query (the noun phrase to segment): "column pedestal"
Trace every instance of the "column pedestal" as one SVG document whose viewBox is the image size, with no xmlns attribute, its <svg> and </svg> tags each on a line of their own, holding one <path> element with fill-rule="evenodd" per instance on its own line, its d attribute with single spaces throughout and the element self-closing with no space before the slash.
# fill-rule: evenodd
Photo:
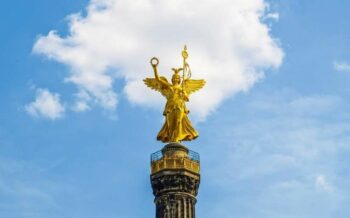
<svg viewBox="0 0 350 218">
<path fill-rule="evenodd" d="M 155 196 L 156 214 L 156 218 L 195 218 L 195 210 L 196 198 L 200 182 L 200 168 L 199 155 L 193 151 L 189 151 L 186 147 L 178 143 L 172 143 L 167 145 L 159 152 L 152 154 L 151 161 L 151 166 L 152 172 L 150 177 L 154 196 Z"/>
</svg>

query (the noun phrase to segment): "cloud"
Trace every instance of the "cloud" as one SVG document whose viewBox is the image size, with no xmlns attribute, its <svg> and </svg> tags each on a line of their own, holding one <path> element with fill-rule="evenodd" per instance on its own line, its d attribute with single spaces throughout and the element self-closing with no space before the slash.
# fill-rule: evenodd
<svg viewBox="0 0 350 218">
<path fill-rule="evenodd" d="M 30 162 L 0 157 L 0 217 L 44 217 L 56 210 L 58 206 L 55 197 L 57 186 L 56 182 L 50 180 L 46 177 L 42 177 L 43 173 L 43 169 L 41 167 L 37 166 Z"/>
<path fill-rule="evenodd" d="M 26 105 L 25 108 L 26 112 L 31 115 L 37 117 L 42 117 L 53 120 L 57 119 L 62 117 L 65 111 L 65 110 L 64 106 L 60 103 L 60 97 L 59 95 L 55 93 L 51 93 L 49 90 L 45 89 L 37 89 L 36 94 L 36 99 L 32 102 Z"/>
<path fill-rule="evenodd" d="M 249 103 L 252 108 L 258 112 L 278 115 L 285 116 L 289 116 L 293 115 L 295 117 L 301 116 L 306 117 L 317 116 L 333 110 L 341 104 L 342 104 L 342 100 L 339 96 L 325 95 L 302 96 L 298 96 L 294 93 L 286 93 L 267 96 L 261 95 L 263 96 L 258 97 L 250 102 Z"/>
<path fill-rule="evenodd" d="M 346 72 L 350 72 L 350 64 L 346 62 L 340 61 L 334 61 L 333 64 L 334 69 L 338 71 Z"/>
<path fill-rule="evenodd" d="M 317 188 L 319 188 L 324 191 L 328 192 L 332 192 L 334 188 L 332 186 L 327 180 L 325 176 L 323 175 L 318 175 L 315 180 L 315 184 Z"/>
<path fill-rule="evenodd" d="M 206 132 L 201 132 L 204 141 L 201 153 L 206 160 L 202 162 L 202 168 L 207 179 L 201 183 L 205 186 L 201 191 L 201 199 L 220 199 L 216 205 L 210 206 L 210 202 L 203 202 L 205 208 L 201 213 L 208 217 L 213 217 L 216 213 L 220 217 L 252 217 L 287 218 L 336 217 L 342 211 L 347 210 L 347 205 L 350 201 L 349 195 L 350 191 L 348 185 L 344 183 L 349 179 L 349 148 L 350 138 L 349 133 L 350 129 L 348 112 L 344 110 L 349 104 L 339 96 L 321 95 L 315 95 L 303 96 L 293 91 L 281 91 L 274 93 L 260 93 L 246 98 L 244 103 L 237 107 L 228 107 L 219 111 L 223 114 L 230 114 L 230 116 L 214 116 L 211 120 L 204 124 L 210 126 Z M 208 197 L 207 188 L 212 188 L 217 190 Z"/>
<path fill-rule="evenodd" d="M 265 17 L 266 19 L 279 20 L 279 13 L 268 13 Z"/>
<path fill-rule="evenodd" d="M 125 82 L 122 88 L 129 101 L 141 105 L 159 107 L 163 102 L 158 94 L 147 89 L 141 80 L 146 77 L 152 77 L 152 70 L 149 64 L 149 60 L 153 55 L 160 58 L 160 73 L 170 77 L 170 67 L 181 66 L 182 62 L 180 52 L 184 44 L 188 44 L 189 54 L 189 62 L 191 66 L 194 78 L 204 78 L 208 81 L 205 88 L 191 97 L 190 108 L 198 118 L 204 118 L 219 105 L 225 99 L 239 92 L 248 90 L 263 77 L 266 69 L 279 67 L 283 58 L 283 53 L 278 41 L 271 36 L 269 27 L 261 21 L 266 17 L 277 17 L 273 14 L 268 14 L 268 4 L 262 0 L 223 0 L 218 2 L 195 0 L 188 1 L 182 0 L 156 1 L 147 0 L 139 1 L 103 0 L 92 0 L 88 6 L 86 16 L 80 13 L 69 15 L 69 34 L 61 37 L 54 29 L 45 36 L 38 37 L 33 49 L 34 53 L 41 54 L 70 67 L 70 73 L 65 77 L 66 82 L 75 84 L 77 88 L 75 111 L 84 111 L 93 106 L 100 106 L 105 109 L 114 111 L 118 102 L 118 93 L 114 90 L 115 81 L 119 79 Z"/>
</svg>

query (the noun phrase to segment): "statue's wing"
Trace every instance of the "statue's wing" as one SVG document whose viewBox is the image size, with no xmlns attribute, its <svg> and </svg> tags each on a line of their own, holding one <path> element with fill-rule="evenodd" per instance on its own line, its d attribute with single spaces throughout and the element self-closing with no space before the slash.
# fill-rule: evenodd
<svg viewBox="0 0 350 218">
<path fill-rule="evenodd" d="M 169 83 L 165 77 L 162 76 L 158 78 L 162 81 L 158 81 L 157 79 L 153 78 L 147 78 L 143 80 L 146 85 L 150 88 L 156 91 L 159 91 L 163 96 L 167 97 L 167 96 L 169 89 L 170 84 Z"/>
<path fill-rule="evenodd" d="M 203 80 L 196 80 L 190 79 L 186 79 L 184 82 L 184 88 L 187 94 L 189 95 L 194 92 L 198 91 L 200 89 L 205 85 L 206 81 L 202 79 Z"/>
</svg>

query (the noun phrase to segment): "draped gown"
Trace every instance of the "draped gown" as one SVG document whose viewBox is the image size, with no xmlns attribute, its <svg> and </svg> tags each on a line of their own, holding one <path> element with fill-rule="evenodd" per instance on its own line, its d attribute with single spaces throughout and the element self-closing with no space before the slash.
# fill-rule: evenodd
<svg viewBox="0 0 350 218">
<path fill-rule="evenodd" d="M 181 85 L 170 85 L 166 88 L 169 90 L 164 90 L 163 94 L 167 100 L 164 110 L 163 114 L 165 117 L 165 121 L 162 127 L 157 136 L 157 140 L 164 142 L 172 142 L 189 141 L 194 139 L 198 137 L 198 133 L 193 127 L 188 117 L 189 110 L 186 107 L 185 101 L 188 101 L 188 96 L 185 91 L 182 89 Z"/>
</svg>

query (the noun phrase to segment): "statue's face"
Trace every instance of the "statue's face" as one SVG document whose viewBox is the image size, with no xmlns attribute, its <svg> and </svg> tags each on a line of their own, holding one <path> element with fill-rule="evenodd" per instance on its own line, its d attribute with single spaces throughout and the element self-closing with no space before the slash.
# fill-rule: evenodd
<svg viewBox="0 0 350 218">
<path fill-rule="evenodd" d="M 173 85 L 177 85 L 180 84 L 180 77 L 176 76 L 175 75 L 172 79 L 172 81 Z"/>
</svg>

